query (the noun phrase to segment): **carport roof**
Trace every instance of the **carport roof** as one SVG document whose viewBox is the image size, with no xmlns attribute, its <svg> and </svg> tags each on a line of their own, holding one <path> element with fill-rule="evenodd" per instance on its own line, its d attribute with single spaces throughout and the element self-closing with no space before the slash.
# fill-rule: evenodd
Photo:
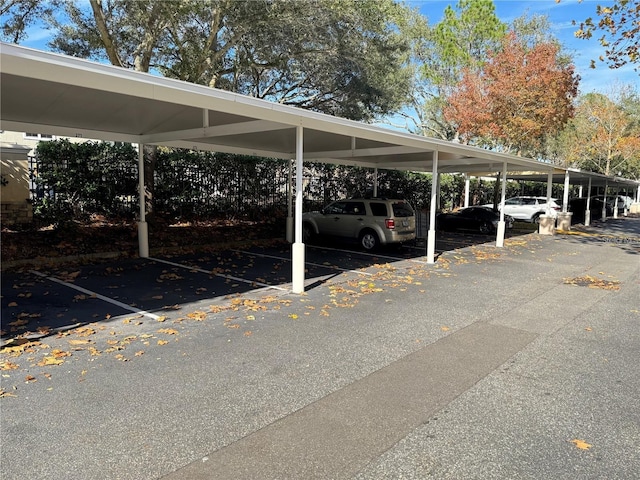
<svg viewBox="0 0 640 480">
<path fill-rule="evenodd" d="M 548 172 L 550 165 L 533 160 L 391 130 L 198 85 L 52 53 L 1 43 L 0 47 L 1 61 L 1 100 L 0 118 L 4 130 L 36 132 L 65 136 L 160 145 L 288 159 L 296 156 L 296 126 L 304 127 L 304 160 L 383 168 L 424 171 L 432 171 L 432 152 L 438 151 L 439 172 L 496 172 L 502 170 L 506 161 L 508 171 Z"/>
<path fill-rule="evenodd" d="M 573 168 L 567 169 L 554 169 L 552 176 L 552 182 L 562 184 L 565 180 L 565 175 L 567 171 L 569 175 L 570 184 L 577 185 L 588 186 L 590 181 L 593 187 L 616 186 L 624 186 L 637 188 L 640 184 L 640 181 L 623 178 L 616 176 L 607 176 L 602 174 L 580 170 Z M 541 174 L 537 172 L 528 172 L 522 171 L 510 175 L 510 179 L 528 181 L 545 182 L 549 179 L 547 174 Z"/>
<path fill-rule="evenodd" d="M 296 128 L 301 125 L 304 130 L 304 160 L 385 169 L 433 171 L 433 152 L 438 152 L 438 171 L 445 173 L 493 174 L 503 170 L 505 163 L 511 179 L 514 172 L 524 172 L 522 177 L 546 181 L 548 172 L 554 171 L 554 181 L 564 181 L 564 170 L 543 162 L 374 126 L 203 86 L 0 42 L 0 117 L 2 129 L 113 141 L 119 141 L 287 159 L 296 158 Z M 603 176 L 581 172 L 582 177 L 591 176 L 604 184 Z M 637 186 L 639 182 L 625 181 Z"/>
</svg>

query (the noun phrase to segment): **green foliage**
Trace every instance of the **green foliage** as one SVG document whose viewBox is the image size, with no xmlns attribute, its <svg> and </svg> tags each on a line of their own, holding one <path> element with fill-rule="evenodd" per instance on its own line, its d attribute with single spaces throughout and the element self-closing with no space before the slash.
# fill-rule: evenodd
<svg viewBox="0 0 640 480">
<path fill-rule="evenodd" d="M 38 169 L 35 176 L 37 194 L 33 205 L 34 215 L 44 222 L 59 224 L 76 219 L 84 219 L 93 213 L 115 216 L 127 213 L 122 204 L 129 198 L 137 197 L 137 183 L 135 174 L 137 154 L 130 144 L 94 142 L 71 143 L 67 139 L 58 141 L 40 142 L 36 150 Z"/>
</svg>

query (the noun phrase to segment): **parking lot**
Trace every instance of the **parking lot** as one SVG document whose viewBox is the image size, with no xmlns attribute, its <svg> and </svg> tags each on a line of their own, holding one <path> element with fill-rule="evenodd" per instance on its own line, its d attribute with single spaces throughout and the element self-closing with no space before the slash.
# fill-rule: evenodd
<svg viewBox="0 0 640 480">
<path fill-rule="evenodd" d="M 621 219 L 602 228 L 578 229 L 571 235 L 513 234 L 499 250 L 487 237 L 456 235 L 438 237 L 440 249 L 446 239 L 466 246 L 441 252 L 435 264 L 427 264 L 419 249 L 385 250 L 372 255 L 342 246 L 307 246 L 307 290 L 302 296 L 288 292 L 290 246 L 230 250 L 198 255 L 178 255 L 3 273 L 3 329 L 2 468 L 6 479 L 199 478 L 350 478 L 359 480 L 389 478 L 633 478 L 639 466 L 637 421 L 638 371 L 631 359 L 638 348 L 638 267 L 640 219 Z"/>
<path fill-rule="evenodd" d="M 3 344 L 17 336 L 39 337 L 98 321 L 112 321 L 123 316 L 137 315 L 149 319 L 175 316 L 181 305 L 197 302 L 222 303 L 235 296 L 251 293 L 281 295 L 290 292 L 291 272 L 290 246 L 284 243 L 279 246 L 233 249 L 196 255 L 165 255 L 142 259 L 120 259 L 84 265 L 71 264 L 54 267 L 42 266 L 15 272 L 3 273 L 2 290 L 2 315 Z M 348 245 L 324 242 L 323 245 L 306 245 L 305 275 L 307 288 L 343 273 L 362 279 L 380 274 L 380 265 L 392 264 L 404 260 L 414 267 L 426 266 L 424 246 L 406 245 L 370 253 Z M 492 245 L 491 237 L 478 234 L 438 233 L 438 253 L 460 249 L 473 245 Z"/>
</svg>

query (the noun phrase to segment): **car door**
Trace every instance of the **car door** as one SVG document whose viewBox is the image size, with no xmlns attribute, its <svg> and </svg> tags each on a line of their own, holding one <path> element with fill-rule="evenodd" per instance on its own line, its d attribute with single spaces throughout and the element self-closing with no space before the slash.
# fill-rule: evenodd
<svg viewBox="0 0 640 480">
<path fill-rule="evenodd" d="M 322 215 L 316 218 L 316 222 L 320 235 L 339 235 L 340 229 L 340 221 L 344 215 L 347 201 L 338 201 L 330 204 L 322 210 Z"/>
<path fill-rule="evenodd" d="M 360 201 L 347 201 L 343 213 L 336 225 L 338 231 L 337 235 L 349 238 L 357 238 L 361 229 L 365 222 L 365 218 L 367 213 L 365 209 L 365 203 Z"/>
<path fill-rule="evenodd" d="M 526 211 L 522 204 L 522 197 L 515 197 L 505 200 L 504 213 L 513 217 L 517 219 L 524 219 L 528 218 Z"/>
</svg>

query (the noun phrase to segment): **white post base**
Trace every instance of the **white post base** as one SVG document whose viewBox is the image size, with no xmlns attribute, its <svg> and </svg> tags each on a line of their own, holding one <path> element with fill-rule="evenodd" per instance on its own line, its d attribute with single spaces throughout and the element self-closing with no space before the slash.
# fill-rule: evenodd
<svg viewBox="0 0 640 480">
<path fill-rule="evenodd" d="M 585 217 L 584 224 L 585 226 L 589 226 L 590 224 L 590 210 L 586 210 L 585 213 Z"/>
<path fill-rule="evenodd" d="M 506 225 L 505 221 L 499 221 L 498 223 L 497 230 L 496 243 L 496 247 L 500 248 L 504 247 L 504 242 Z"/>
<path fill-rule="evenodd" d="M 294 232 L 294 219 L 292 216 L 288 216 L 286 220 L 286 241 L 292 244 L 294 240 L 293 236 Z"/>
<path fill-rule="evenodd" d="M 305 243 L 293 243 L 292 248 L 292 292 L 298 294 L 304 293 L 305 271 Z"/>
<path fill-rule="evenodd" d="M 148 225 L 146 221 L 142 222 L 138 222 L 139 257 L 144 258 L 148 258 L 149 256 L 148 227 Z"/>
<path fill-rule="evenodd" d="M 435 248 L 436 234 L 435 230 L 428 230 L 427 245 L 427 264 L 431 264 L 435 263 Z"/>
</svg>

